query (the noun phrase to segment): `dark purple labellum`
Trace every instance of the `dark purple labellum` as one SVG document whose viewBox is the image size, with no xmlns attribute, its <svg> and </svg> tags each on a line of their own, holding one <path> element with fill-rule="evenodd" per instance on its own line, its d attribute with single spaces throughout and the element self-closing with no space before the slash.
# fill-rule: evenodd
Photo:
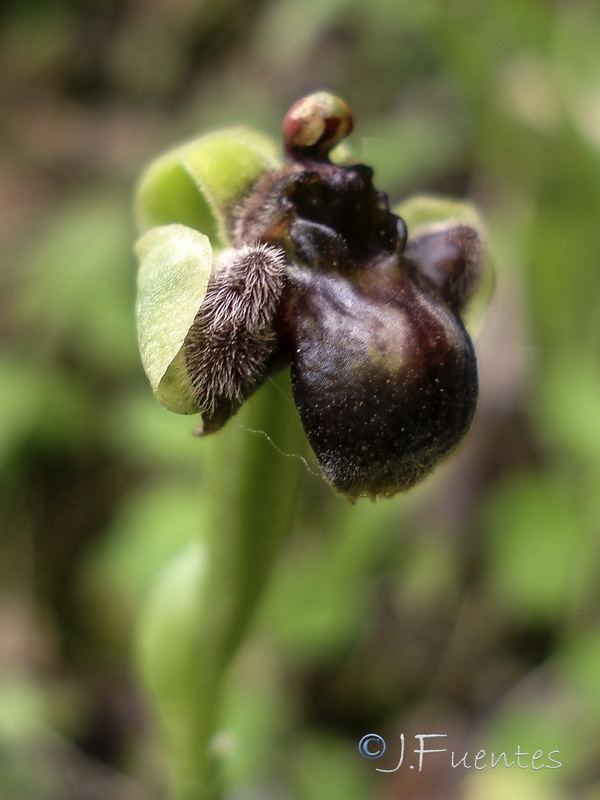
<svg viewBox="0 0 600 800">
<path fill-rule="evenodd" d="M 234 213 L 233 233 L 236 246 L 269 247 L 285 252 L 284 281 L 278 306 L 271 312 L 277 345 L 269 364 L 291 363 L 294 396 L 306 434 L 325 475 L 335 489 L 354 499 L 359 496 L 389 496 L 413 486 L 461 441 L 472 423 L 478 396 L 477 366 L 474 348 L 459 315 L 474 289 L 481 269 L 482 243 L 478 232 L 469 225 L 444 223 L 411 237 L 403 220 L 390 211 L 387 196 L 373 187 L 371 169 L 363 165 L 339 166 L 329 160 L 328 151 L 353 125 L 348 106 L 323 92 L 295 103 L 283 124 L 287 163 L 283 169 L 265 176 Z"/>
<path fill-rule="evenodd" d="M 477 367 L 472 344 L 457 313 L 440 301 L 425 282 L 423 286 L 411 277 L 408 262 L 392 258 L 355 282 L 340 270 L 296 266 L 291 273 L 294 289 L 288 319 L 293 332 L 292 375 L 294 395 L 306 433 L 326 477 L 335 488 L 351 497 L 390 495 L 413 486 L 462 440 L 472 421 L 477 401 Z"/>
</svg>

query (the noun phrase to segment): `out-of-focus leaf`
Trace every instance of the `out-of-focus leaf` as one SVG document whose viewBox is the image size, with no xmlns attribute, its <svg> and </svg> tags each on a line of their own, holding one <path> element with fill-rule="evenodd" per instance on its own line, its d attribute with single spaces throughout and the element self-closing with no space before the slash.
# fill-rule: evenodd
<svg viewBox="0 0 600 800">
<path fill-rule="evenodd" d="M 594 480 L 600 473 L 600 373 L 596 363 L 585 357 L 585 351 L 576 355 L 569 351 L 563 354 L 557 353 L 539 383 L 536 391 L 539 400 L 538 413 L 535 419 L 541 435 L 554 446 L 565 448 L 574 456 L 585 460 L 593 472 Z"/>
<path fill-rule="evenodd" d="M 600 727 L 600 720 L 596 711 L 600 706 L 600 636 L 596 630 L 588 633 L 583 633 L 570 636 L 561 648 L 557 658 L 557 662 L 562 674 L 567 677 L 577 691 L 584 706 L 592 711 L 591 723 Z"/>
<path fill-rule="evenodd" d="M 507 769 L 513 771 L 519 768 L 515 752 L 518 746 L 521 752 L 529 754 L 521 757 L 521 769 L 526 769 L 531 773 L 545 773 L 548 779 L 568 772 L 569 778 L 576 776 L 586 749 L 586 732 L 578 727 L 579 714 L 572 692 L 565 681 L 557 679 L 555 668 L 544 665 L 528 675 L 502 699 L 495 709 L 495 713 L 478 736 L 477 747 L 471 755 L 471 760 L 480 747 L 486 750 L 486 762 L 490 763 L 491 753 L 498 759 L 503 752 L 508 764 L 513 763 L 513 767 L 506 767 L 503 759 L 499 760 L 494 772 Z M 535 764 L 538 769 L 532 768 L 532 758 L 538 750 L 542 752 Z M 556 768 L 554 761 L 561 763 L 562 767 Z"/>
<path fill-rule="evenodd" d="M 27 436 L 35 425 L 40 413 L 40 402 L 44 386 L 44 382 L 31 366 L 17 363 L 14 358 L 1 358 L 0 363 L 0 395 L 2 399 L 0 406 L 0 466 L 4 466 L 4 462 L 9 460 L 14 450 L 20 443 L 23 438 Z"/>
<path fill-rule="evenodd" d="M 550 620 L 563 614 L 570 595 L 577 587 L 582 566 L 579 556 L 582 539 L 582 523 L 566 486 L 548 476 L 531 476 L 509 481 L 497 491 L 486 515 L 491 586 L 501 602 L 526 619 Z"/>
<path fill-rule="evenodd" d="M 358 146 L 361 160 L 374 168 L 377 185 L 397 198 L 398 189 L 408 186 L 422 186 L 427 183 L 427 179 L 447 167 L 447 163 L 460 162 L 464 145 L 462 126 L 457 119 L 442 118 L 442 114 L 433 101 L 424 100 L 422 108 L 405 107 L 400 114 L 383 121 L 375 122 L 368 135 L 361 138 Z"/>
<path fill-rule="evenodd" d="M 58 782 L 50 760 L 46 756 L 51 739 L 48 735 L 47 721 L 48 717 L 48 703 L 40 687 L 21 679 L 5 676 L 0 676 L 0 787 L 0 796 L 4 798 L 19 798 L 24 797 L 42 800 L 58 796 Z"/>
<path fill-rule="evenodd" d="M 307 738 L 296 751 L 295 796 L 301 800 L 330 800 L 330 798 L 344 798 L 344 800 L 363 800 L 367 797 L 372 797 L 374 793 L 364 768 L 364 763 L 356 748 L 356 744 L 331 737 L 317 734 Z M 378 774 L 373 770 L 374 776 Z"/>
<path fill-rule="evenodd" d="M 144 597 L 161 567 L 187 544 L 198 537 L 198 532 L 207 526 L 204 504 L 199 501 L 196 492 L 196 481 L 184 480 L 180 477 L 177 483 L 152 485 L 129 498 L 114 520 L 97 547 L 91 554 L 91 571 L 106 582 L 106 587 L 111 585 L 136 602 Z"/>
<path fill-rule="evenodd" d="M 315 41 L 319 41 L 325 34 L 327 29 L 353 0 L 304 0 L 300 17 L 298 4 L 293 0 L 281 0 L 262 9 L 261 19 L 254 33 L 256 52 L 271 65 L 276 75 L 283 69 L 293 74 L 305 63 L 303 59 L 309 59 Z"/>
<path fill-rule="evenodd" d="M 35 339 L 35 349 L 49 363 L 58 350 L 76 354 L 78 360 L 110 374 L 130 374 L 138 363 L 132 319 L 133 285 L 131 274 L 130 231 L 127 223 L 129 210 L 124 198 L 115 192 L 97 189 L 92 196 L 82 195 L 74 202 L 59 206 L 45 227 L 31 233 L 31 239 L 19 260 L 18 283 L 13 306 L 22 320 L 24 338 Z"/>
<path fill-rule="evenodd" d="M 193 474 L 197 474 L 199 454 L 198 449 L 198 439 L 191 434 L 196 425 L 189 418 L 174 414 L 158 404 L 152 394 L 144 387 L 144 391 L 131 391 L 118 397 L 111 407 L 111 412 L 107 420 L 107 434 L 115 449 L 126 454 L 130 462 L 144 468 L 150 465 L 168 465 L 170 471 L 175 470 L 184 465 L 189 466 Z"/>
<path fill-rule="evenodd" d="M 34 734 L 39 734 L 47 720 L 47 703 L 40 689 L 34 685 L 22 680 L 13 679 L 3 676 L 0 682 L 0 744 L 12 743 L 28 741 Z"/>
<path fill-rule="evenodd" d="M 516 763 L 512 769 L 502 769 L 499 765 L 495 770 L 487 769 L 469 775 L 465 783 L 465 800 L 480 800 L 483 796 L 488 800 L 503 800 L 507 797 L 514 797 L 520 800 L 564 800 L 565 796 L 562 792 L 554 783 L 553 773 L 545 774 L 546 770 L 534 771 L 530 767 L 528 771 L 522 770 L 516 771 Z"/>
<path fill-rule="evenodd" d="M 136 249 L 140 263 L 136 309 L 137 329 L 142 362 L 157 399 L 170 410 L 179 413 L 194 413 L 198 410 L 193 398 L 191 384 L 183 362 L 182 345 L 205 296 L 212 268 L 212 250 L 208 236 L 185 226 L 172 224 L 151 229 L 138 241 Z"/>
<path fill-rule="evenodd" d="M 392 520 L 397 521 L 401 513 L 401 501 L 372 506 L 358 505 L 345 516 L 338 507 L 329 538 L 297 552 L 292 549 L 287 561 L 280 566 L 265 604 L 265 616 L 268 624 L 281 644 L 295 655 L 314 657 L 334 653 L 348 644 L 361 628 L 370 612 L 369 602 L 371 587 L 369 580 L 374 566 L 386 560 L 386 542 L 384 534 Z"/>
<path fill-rule="evenodd" d="M 290 705 L 286 699 L 285 686 L 279 678 L 278 671 L 274 666 L 271 647 L 254 642 L 242 655 L 235 669 L 235 680 L 231 681 L 224 699 L 223 720 L 223 729 L 230 744 L 229 758 L 223 764 L 234 794 L 236 789 L 243 793 L 253 787 L 257 787 L 257 796 L 268 793 L 258 789 L 263 781 L 271 781 L 271 766 L 276 760 L 289 725 Z"/>
<path fill-rule="evenodd" d="M 189 740 L 189 732 L 186 728 L 193 710 L 189 708 L 189 688 L 196 678 L 199 668 L 199 664 L 191 664 L 189 656 L 190 643 L 197 635 L 200 617 L 211 610 L 198 608 L 206 570 L 206 553 L 200 544 L 194 542 L 166 565 L 155 585 L 140 625 L 138 644 L 140 666 L 144 680 L 154 700 L 158 717 L 174 748 Z"/>
<path fill-rule="evenodd" d="M 143 601 L 163 566 L 208 527 L 205 504 L 199 501 L 196 481 L 180 477 L 177 483 L 156 483 L 127 498 L 102 538 L 90 552 L 83 571 L 79 590 L 84 603 L 90 608 L 91 627 L 100 633 L 105 643 L 113 643 L 117 649 L 128 644 Z M 115 603 L 121 609 L 117 618 L 114 614 Z"/>
<path fill-rule="evenodd" d="M 0 469 L 12 459 L 25 443 L 35 442 L 36 447 L 59 451 L 64 447 L 78 448 L 89 441 L 94 423 L 89 414 L 89 408 L 91 400 L 89 388 L 83 386 L 67 371 L 54 368 L 37 357 L 2 354 L 0 360 Z"/>
</svg>

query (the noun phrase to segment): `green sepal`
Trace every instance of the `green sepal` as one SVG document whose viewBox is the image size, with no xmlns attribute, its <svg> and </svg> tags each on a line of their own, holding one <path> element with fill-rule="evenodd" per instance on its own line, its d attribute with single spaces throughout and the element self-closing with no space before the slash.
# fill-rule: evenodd
<svg viewBox="0 0 600 800">
<path fill-rule="evenodd" d="M 207 236 L 189 227 L 175 224 L 153 228 L 142 236 L 136 244 L 136 253 L 140 262 L 136 308 L 136 321 L 141 359 L 155 396 L 166 408 L 177 413 L 188 414 L 197 413 L 198 408 L 193 398 L 192 385 L 185 366 L 182 348 L 188 332 L 205 297 L 213 263 L 213 251 Z"/>
<path fill-rule="evenodd" d="M 276 145 L 270 138 L 248 127 L 238 127 L 204 135 L 172 150 L 154 160 L 141 177 L 136 193 L 136 209 L 138 224 L 142 231 L 160 225 L 180 223 L 205 233 L 216 246 L 226 247 L 229 243 L 229 224 L 231 208 L 241 200 L 261 175 L 280 166 Z"/>
<path fill-rule="evenodd" d="M 483 227 L 481 219 L 474 205 L 470 202 L 423 194 L 411 196 L 393 209 L 394 213 L 403 218 L 407 225 L 410 237 L 417 235 L 432 224 L 441 223 L 460 223 L 472 226 L 482 233 Z"/>
<path fill-rule="evenodd" d="M 486 233 L 484 224 L 475 206 L 468 201 L 423 194 L 413 196 L 394 207 L 393 212 L 404 219 L 407 226 L 409 240 L 446 225 L 450 226 L 460 224 L 470 226 L 478 232 L 485 245 Z M 465 308 L 461 313 L 461 317 L 470 332 L 476 331 L 493 294 L 495 283 L 495 272 L 487 247 L 486 249 L 479 279 L 479 286 Z"/>
</svg>

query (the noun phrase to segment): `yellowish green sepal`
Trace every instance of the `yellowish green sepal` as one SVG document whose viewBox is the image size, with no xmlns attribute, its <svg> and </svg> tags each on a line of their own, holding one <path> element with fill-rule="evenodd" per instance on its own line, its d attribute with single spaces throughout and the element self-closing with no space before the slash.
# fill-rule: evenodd
<svg viewBox="0 0 600 800">
<path fill-rule="evenodd" d="M 241 200 L 262 174 L 280 165 L 276 146 L 270 138 L 248 127 L 239 127 L 205 135 L 172 150 L 153 161 L 139 180 L 136 198 L 137 223 L 142 231 L 160 225 L 180 223 L 205 233 L 215 246 L 226 247 L 229 243 L 229 223 L 233 206 Z"/>
</svg>

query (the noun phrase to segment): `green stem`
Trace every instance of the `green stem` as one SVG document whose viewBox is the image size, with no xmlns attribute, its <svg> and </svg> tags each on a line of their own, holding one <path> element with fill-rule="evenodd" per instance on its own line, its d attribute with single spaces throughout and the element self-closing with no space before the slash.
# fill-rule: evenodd
<svg viewBox="0 0 600 800">
<path fill-rule="evenodd" d="M 246 414 L 240 420 L 242 428 L 236 430 L 233 423 L 227 439 L 214 441 L 214 471 L 208 488 L 213 498 L 213 526 L 211 547 L 214 563 L 207 589 L 208 597 L 220 597 L 214 609 L 213 623 L 222 647 L 221 658 L 225 664 L 237 648 L 291 524 L 299 481 L 303 471 L 303 465 L 299 457 L 287 457 L 285 453 L 299 453 L 305 448 L 304 435 L 294 406 L 283 394 L 280 382 L 267 385 L 250 403 Z"/>
<path fill-rule="evenodd" d="M 231 663 L 242 642 L 292 521 L 297 489 L 303 466 L 299 458 L 287 457 L 281 453 L 298 453 L 304 446 L 301 427 L 292 403 L 283 398 L 280 382 L 267 384 L 223 430 L 198 445 L 210 450 L 205 487 L 211 506 L 211 529 L 204 556 L 198 561 L 199 569 L 191 573 L 197 603 L 183 602 L 174 615 L 158 608 L 157 623 L 151 633 L 155 645 L 144 666 L 147 681 L 156 706 L 157 715 L 165 730 L 173 779 L 173 800 L 217 800 L 223 795 L 218 757 L 212 753 L 211 745 L 218 728 L 224 679 Z M 181 592 L 181 572 L 171 578 L 174 592 Z M 177 612 L 185 618 L 183 625 L 177 626 Z M 263 434 L 251 431 L 263 431 L 276 443 L 277 449 Z M 167 657 L 161 650 L 161 646 L 174 655 Z M 152 628 L 151 612 L 147 627 Z"/>
</svg>

